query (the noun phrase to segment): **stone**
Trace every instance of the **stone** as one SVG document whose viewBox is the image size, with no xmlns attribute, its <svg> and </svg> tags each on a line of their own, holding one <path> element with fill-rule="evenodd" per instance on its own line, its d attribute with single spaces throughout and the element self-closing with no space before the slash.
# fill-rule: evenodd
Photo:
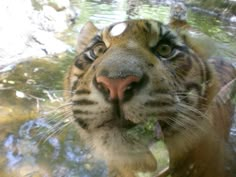
<svg viewBox="0 0 236 177">
<path fill-rule="evenodd" d="M 16 64 L 24 60 L 31 58 L 37 58 L 64 52 L 69 49 L 69 46 L 62 41 L 56 38 L 56 35 L 65 31 L 72 24 L 73 20 L 79 14 L 70 7 L 69 0 L 34 0 L 43 7 L 36 9 L 32 4 L 31 0 L 1 0 L 0 5 L 0 71 L 6 71 L 5 67 L 8 67 L 9 65 Z M 49 5 L 53 3 L 57 4 L 57 8 Z"/>
<path fill-rule="evenodd" d="M 235 23 L 236 23 L 236 16 L 232 16 L 230 19 L 230 22 Z"/>
</svg>

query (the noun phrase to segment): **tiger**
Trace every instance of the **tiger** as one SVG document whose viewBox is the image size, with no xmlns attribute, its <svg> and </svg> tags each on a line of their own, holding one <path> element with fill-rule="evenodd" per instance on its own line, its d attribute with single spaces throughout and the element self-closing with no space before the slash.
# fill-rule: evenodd
<svg viewBox="0 0 236 177">
<path fill-rule="evenodd" d="M 72 103 L 71 110 L 73 114 L 73 118 L 82 141 L 89 147 L 96 158 L 104 160 L 107 165 L 109 177 L 135 177 L 140 173 L 150 173 L 154 176 L 189 177 L 231 177 L 236 175 L 232 148 L 228 142 L 234 107 L 229 99 L 223 99 L 226 86 L 233 93 L 235 89 L 233 82 L 236 77 L 236 70 L 230 63 L 219 58 L 208 58 L 198 54 L 197 44 L 192 46 L 191 35 L 177 32 L 168 25 L 155 20 L 135 19 L 114 23 L 100 30 L 91 22 L 85 23 L 78 36 L 77 55 L 65 78 L 65 90 L 70 91 L 65 95 Z M 168 149 L 169 166 L 164 173 L 157 175 L 156 173 L 158 166 L 156 158 L 150 149 L 151 144 L 162 139 Z M 148 133 L 143 133 L 144 129 Z"/>
</svg>

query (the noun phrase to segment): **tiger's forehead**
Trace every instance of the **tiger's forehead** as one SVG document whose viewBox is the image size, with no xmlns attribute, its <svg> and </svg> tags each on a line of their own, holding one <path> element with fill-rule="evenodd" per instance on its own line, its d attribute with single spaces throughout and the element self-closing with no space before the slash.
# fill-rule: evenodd
<svg viewBox="0 0 236 177">
<path fill-rule="evenodd" d="M 119 22 L 111 25 L 103 29 L 101 32 L 102 37 L 106 45 L 106 46 L 110 46 L 114 41 L 116 42 L 120 42 L 124 41 L 125 38 L 127 42 L 127 37 L 132 41 L 140 42 L 151 47 L 155 46 L 159 40 L 162 35 L 168 30 L 164 25 L 157 21 L 151 20 L 128 20 L 130 21 Z"/>
</svg>

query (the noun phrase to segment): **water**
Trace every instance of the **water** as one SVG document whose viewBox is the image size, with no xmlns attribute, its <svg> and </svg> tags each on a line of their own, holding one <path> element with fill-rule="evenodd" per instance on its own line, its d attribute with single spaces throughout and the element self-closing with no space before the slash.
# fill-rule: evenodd
<svg viewBox="0 0 236 177">
<path fill-rule="evenodd" d="M 79 31 L 84 23 L 90 20 L 98 27 L 102 27 L 111 23 L 128 19 L 141 18 L 152 18 L 167 23 L 169 19 L 170 1 L 162 1 L 158 4 L 156 1 L 120 0 L 113 1 L 109 0 L 103 1 L 96 0 L 92 1 L 72 0 L 72 2 L 80 11 L 80 15 L 73 26 L 60 37 L 71 46 L 70 51 L 56 56 L 32 60 L 19 64 L 14 67 L 8 65 L 7 72 L 0 73 L 0 96 L 1 100 L 0 107 L 0 122 L 1 126 L 0 130 L 0 177 L 7 177 L 88 177 L 105 177 L 107 173 L 105 165 L 101 162 L 97 162 L 85 147 L 81 143 L 77 134 L 75 125 L 71 124 L 70 113 L 63 114 L 57 107 L 65 105 L 63 98 L 63 79 L 68 67 L 73 61 L 75 54 L 76 39 Z M 220 48 L 216 54 L 236 61 L 236 25 L 220 21 L 216 18 L 193 12 L 189 9 L 188 14 L 188 20 L 192 28 L 200 31 L 210 36 Z M 166 157 L 166 151 L 158 151 L 158 156 Z M 231 133 L 231 138 L 236 139 L 235 128 L 234 127 Z M 165 158 L 160 166 L 164 168 L 168 162 Z M 163 150 L 165 148 L 160 145 Z"/>
</svg>

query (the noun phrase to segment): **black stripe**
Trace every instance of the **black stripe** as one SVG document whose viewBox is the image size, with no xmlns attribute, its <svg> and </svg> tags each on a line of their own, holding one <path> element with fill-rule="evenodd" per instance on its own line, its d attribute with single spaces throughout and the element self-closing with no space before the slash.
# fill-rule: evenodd
<svg viewBox="0 0 236 177">
<path fill-rule="evenodd" d="M 83 114 L 87 115 L 92 113 L 89 111 L 85 111 L 77 109 L 78 110 L 73 110 L 73 113 L 75 117 L 76 115 L 77 114 Z"/>
<path fill-rule="evenodd" d="M 144 27 L 145 32 L 150 33 L 151 31 L 153 29 L 151 28 L 151 24 L 149 23 L 149 21 L 144 22 L 145 27 Z M 146 28 L 145 28 L 146 27 Z"/>
<path fill-rule="evenodd" d="M 96 102 L 84 99 L 80 100 L 73 101 L 74 106 L 75 105 L 94 105 L 98 103 Z"/>
<path fill-rule="evenodd" d="M 175 103 L 172 101 L 168 101 L 170 102 L 164 101 L 147 101 L 149 102 L 145 102 L 144 105 L 145 106 L 154 107 L 169 106 L 173 105 Z"/>
<path fill-rule="evenodd" d="M 164 88 L 158 88 L 158 89 L 151 91 L 149 95 L 158 94 L 169 94 L 170 92 L 168 89 Z"/>
<path fill-rule="evenodd" d="M 177 56 L 171 59 L 171 63 L 172 61 L 176 66 L 175 65 L 176 74 L 177 76 L 182 77 L 186 76 L 188 73 L 192 68 L 192 62 L 191 57 L 188 57 L 187 54 L 182 53 L 182 54 L 180 53 L 178 54 L 177 55 Z"/>
<path fill-rule="evenodd" d="M 73 92 L 76 88 L 78 83 L 78 80 L 77 80 L 73 82 L 71 89 Z"/>
<path fill-rule="evenodd" d="M 163 24 L 162 24 L 158 22 L 157 24 L 160 30 L 159 38 L 160 40 L 163 35 Z"/>
<path fill-rule="evenodd" d="M 96 58 L 97 57 L 92 54 L 91 56 L 91 50 L 93 49 L 90 49 L 86 51 L 83 55 L 84 59 L 90 63 L 92 63 Z M 91 57 L 92 57 L 92 58 L 91 59 Z"/>
<path fill-rule="evenodd" d="M 78 79 L 79 78 L 83 77 L 84 73 L 79 73 L 81 74 L 74 74 L 74 77 L 75 75 Z"/>
<path fill-rule="evenodd" d="M 81 55 L 77 57 L 75 63 L 74 64 L 77 68 L 81 70 L 85 70 L 86 66 L 90 65 L 93 61 L 93 60 L 88 57 L 86 53 L 82 53 Z"/>
<path fill-rule="evenodd" d="M 147 117 L 153 117 L 154 116 L 158 118 L 156 119 L 161 119 L 162 121 L 163 118 L 167 118 L 167 119 L 171 117 L 171 118 L 176 117 L 177 113 L 176 111 L 172 110 L 166 110 L 168 111 L 161 112 L 155 111 L 157 112 L 151 112 L 146 114 Z"/>
<path fill-rule="evenodd" d="M 210 66 L 205 63 L 205 69 L 206 73 L 205 71 L 206 77 L 206 81 L 208 81 L 212 80 L 212 75 L 211 71 L 209 67 Z"/>
<path fill-rule="evenodd" d="M 101 36 L 98 34 L 92 39 L 95 43 L 100 42 L 102 41 Z"/>
<path fill-rule="evenodd" d="M 77 122 L 81 128 L 86 129 L 88 129 L 88 124 L 83 120 L 79 119 L 75 119 L 75 122 Z"/>
<path fill-rule="evenodd" d="M 92 38 L 90 43 L 87 47 L 85 51 L 86 51 L 90 50 L 93 46 L 99 42 L 103 42 L 101 38 L 101 35 L 100 37 L 98 33 L 97 35 Z"/>
<path fill-rule="evenodd" d="M 85 89 L 80 89 L 82 90 L 76 90 L 75 94 L 79 95 L 84 94 L 90 94 L 91 92 L 90 91 Z"/>
</svg>

